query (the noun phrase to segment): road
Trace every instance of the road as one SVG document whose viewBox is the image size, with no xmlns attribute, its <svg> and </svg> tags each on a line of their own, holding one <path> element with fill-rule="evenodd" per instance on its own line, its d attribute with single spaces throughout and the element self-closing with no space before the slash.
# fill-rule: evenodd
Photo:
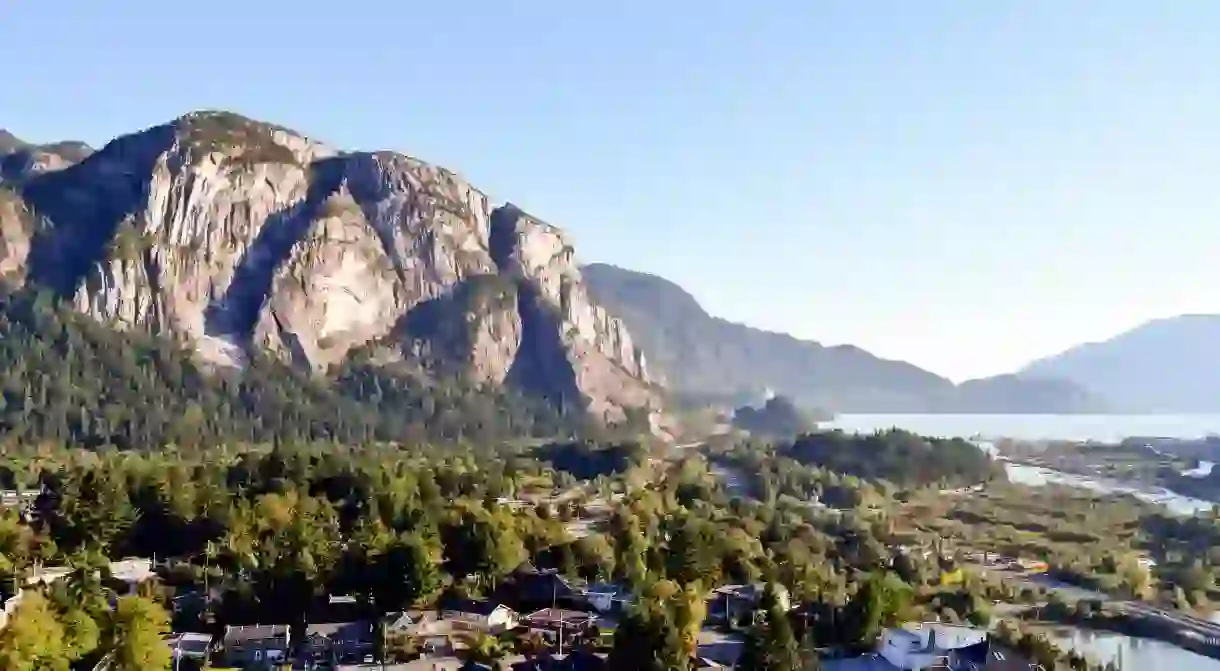
<svg viewBox="0 0 1220 671">
<path fill-rule="evenodd" d="M 1031 586 L 1042 587 L 1069 602 L 1088 600 L 1100 601 L 1111 609 L 1131 615 L 1168 622 L 1180 630 L 1189 632 L 1211 643 L 1220 644 L 1220 623 L 1213 622 L 1183 611 L 1172 611 L 1159 608 L 1143 602 L 1118 599 L 1097 591 L 1053 580 L 1044 574 L 1028 573 L 1022 574 L 1005 571 L 993 571 L 1001 574 L 1006 578 Z"/>
</svg>

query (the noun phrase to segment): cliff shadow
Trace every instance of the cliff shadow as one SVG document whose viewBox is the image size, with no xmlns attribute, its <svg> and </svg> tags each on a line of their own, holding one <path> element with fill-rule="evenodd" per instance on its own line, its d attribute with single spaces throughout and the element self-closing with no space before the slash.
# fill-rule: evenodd
<svg viewBox="0 0 1220 671">
<path fill-rule="evenodd" d="M 343 176 L 343 158 L 335 157 L 314 162 L 310 167 L 310 183 L 304 199 L 269 216 L 254 240 L 238 262 L 232 280 L 222 296 L 205 309 L 205 332 L 209 334 L 247 337 L 252 333 L 260 313 L 270 294 L 276 272 L 285 263 L 294 247 L 304 238 L 322 203 L 340 186 Z"/>
<path fill-rule="evenodd" d="M 437 375 L 443 377 L 455 377 L 460 376 L 471 357 L 470 340 L 464 327 L 465 321 L 463 311 L 466 291 L 460 283 L 446 294 L 417 303 L 399 318 L 390 332 L 390 336 L 405 358 L 424 358 L 420 363 Z"/>
<path fill-rule="evenodd" d="M 543 399 L 558 410 L 587 411 L 587 403 L 577 384 L 575 371 L 562 338 L 563 325 L 556 310 L 542 301 L 537 289 L 522 279 L 517 286 L 517 310 L 522 323 L 521 345 L 506 377 L 507 383 L 532 396 Z"/>
<path fill-rule="evenodd" d="M 575 371 L 562 338 L 563 324 L 557 310 L 543 301 L 537 288 L 520 276 L 515 258 L 520 220 L 525 214 L 516 206 L 509 203 L 495 209 L 490 215 L 489 228 L 489 251 L 493 261 L 501 274 L 516 278 L 517 312 L 522 323 L 521 345 L 506 377 L 508 384 L 531 396 L 542 399 L 561 412 L 573 411 L 583 413 L 587 410 L 587 403 L 577 384 Z"/>
<path fill-rule="evenodd" d="M 29 176 L 20 187 L 21 195 L 47 223 L 34 232 L 29 259 L 29 277 L 32 282 L 49 287 L 61 296 L 70 296 L 95 264 L 103 259 L 122 222 L 146 206 L 152 177 L 158 160 L 175 143 L 175 128 L 171 125 L 161 125 L 137 134 L 115 139 L 80 163 L 62 170 Z"/>
</svg>

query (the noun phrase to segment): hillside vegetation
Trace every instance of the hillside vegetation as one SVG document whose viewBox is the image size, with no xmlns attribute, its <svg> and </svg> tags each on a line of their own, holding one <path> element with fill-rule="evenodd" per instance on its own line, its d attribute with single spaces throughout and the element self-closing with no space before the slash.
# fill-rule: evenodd
<svg viewBox="0 0 1220 671">
<path fill-rule="evenodd" d="M 155 448 L 170 444 L 189 446 L 233 442 L 317 440 L 357 443 L 373 440 L 438 441 L 472 440 L 482 442 L 514 436 L 567 436 L 584 424 L 583 415 L 569 423 L 551 406 L 504 389 L 480 390 L 454 383 L 437 383 L 353 357 L 322 377 L 258 356 L 241 373 L 205 370 L 174 342 L 138 331 L 118 332 L 59 305 L 52 297 L 21 292 L 0 298 L 0 440 L 15 442 L 46 440 L 92 447 Z"/>
</svg>

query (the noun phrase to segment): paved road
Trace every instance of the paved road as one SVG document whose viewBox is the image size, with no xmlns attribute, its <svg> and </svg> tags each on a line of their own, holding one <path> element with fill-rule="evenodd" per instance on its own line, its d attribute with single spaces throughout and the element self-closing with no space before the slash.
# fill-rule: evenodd
<svg viewBox="0 0 1220 671">
<path fill-rule="evenodd" d="M 1127 601 L 1116 603 L 1117 607 L 1130 613 L 1157 620 L 1167 621 L 1182 630 L 1190 632 L 1203 639 L 1220 644 L 1220 623 L 1213 622 L 1182 611 L 1168 611 L 1144 603 Z"/>
<path fill-rule="evenodd" d="M 1206 639 L 1216 639 L 1220 644 L 1220 623 L 1213 622 L 1183 611 L 1162 609 L 1143 602 L 1117 599 L 1100 592 L 1053 580 L 1044 574 L 1020 574 L 1002 571 L 996 571 L 1007 578 L 1033 586 L 1042 587 L 1070 602 L 1085 600 L 1097 600 L 1116 610 L 1130 614 L 1169 622 L 1180 629 L 1193 633 Z"/>
</svg>

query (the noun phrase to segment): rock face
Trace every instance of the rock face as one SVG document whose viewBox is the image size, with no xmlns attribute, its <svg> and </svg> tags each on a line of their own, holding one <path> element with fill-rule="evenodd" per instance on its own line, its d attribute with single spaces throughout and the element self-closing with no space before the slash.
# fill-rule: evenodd
<svg viewBox="0 0 1220 671">
<path fill-rule="evenodd" d="M 322 372 L 360 349 L 418 367 L 421 372 L 460 376 L 475 384 L 515 384 L 569 406 L 577 405 L 610 422 L 658 408 L 659 401 L 643 358 L 622 323 L 589 300 L 570 243 L 562 232 L 508 205 L 495 207 L 486 195 L 450 171 L 397 153 L 342 153 L 286 129 L 222 112 L 200 112 L 111 142 L 99 151 L 36 151 L 18 140 L 0 142 L 0 273 L 13 282 L 48 286 L 71 300 L 78 310 L 121 328 L 139 327 L 175 336 L 218 365 L 239 366 L 255 350 Z"/>
</svg>

